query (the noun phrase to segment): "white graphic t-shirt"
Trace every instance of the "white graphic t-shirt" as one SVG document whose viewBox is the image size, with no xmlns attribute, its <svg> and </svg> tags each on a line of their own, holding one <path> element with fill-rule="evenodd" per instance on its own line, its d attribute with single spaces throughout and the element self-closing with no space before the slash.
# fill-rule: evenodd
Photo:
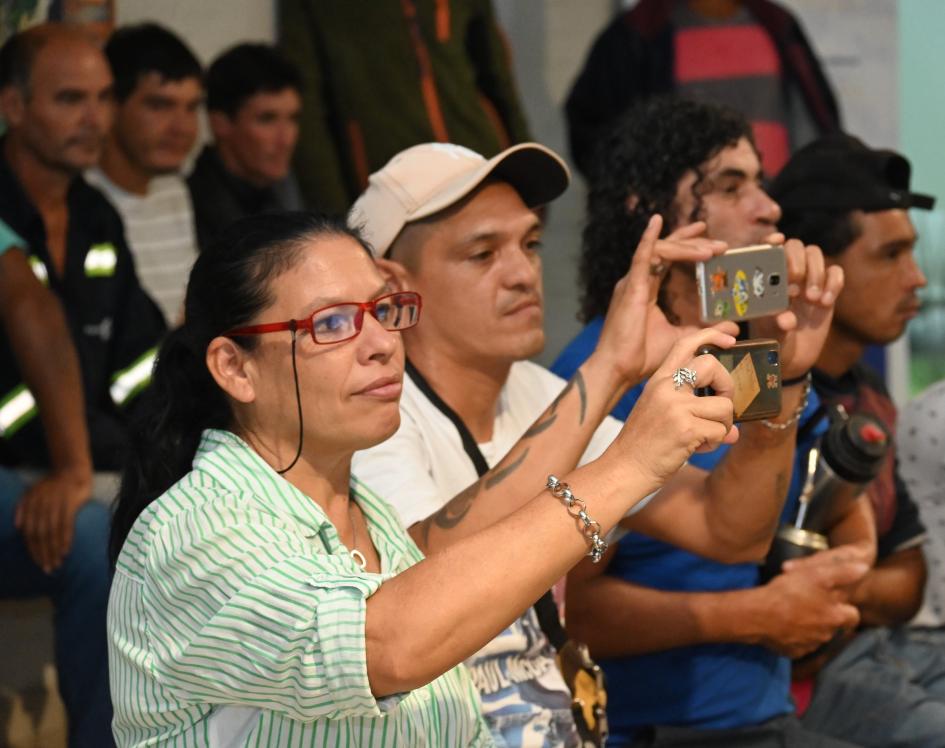
<svg viewBox="0 0 945 748">
<path fill-rule="evenodd" d="M 531 609 L 466 662 L 481 696 L 483 713 L 499 745 L 515 745 L 523 748 L 568 745 L 576 742 L 570 707 L 570 693 L 555 663 L 553 648 L 541 630 L 535 611 Z M 479 479 L 475 468 L 464 448 L 457 428 L 406 375 L 401 403 L 401 425 L 397 433 L 384 443 L 366 451 L 355 454 L 352 469 L 355 476 L 396 508 L 406 528 L 434 513 L 458 493 Z M 492 441 L 477 445 L 490 468 L 501 460 L 565 386 L 565 381 L 542 367 L 529 362 L 517 362 L 512 367 L 497 408 Z M 609 417 L 599 426 L 581 460 L 582 464 L 598 457 L 617 435 L 623 424 Z"/>
</svg>

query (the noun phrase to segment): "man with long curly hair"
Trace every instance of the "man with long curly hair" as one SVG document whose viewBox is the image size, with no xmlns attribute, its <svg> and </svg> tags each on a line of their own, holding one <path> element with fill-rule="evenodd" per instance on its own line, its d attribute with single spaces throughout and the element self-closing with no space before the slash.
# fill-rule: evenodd
<svg viewBox="0 0 945 748">
<path fill-rule="evenodd" d="M 837 588 L 817 579 L 808 567 L 789 571 L 760 587 L 757 564 L 720 564 L 634 531 L 623 538 L 596 568 L 581 564 L 568 576 L 567 621 L 570 634 L 588 643 L 608 677 L 608 707 L 612 744 L 640 746 L 837 746 L 838 742 L 806 731 L 795 716 L 790 694 L 790 658 L 810 652 L 833 636 L 829 601 L 838 598 Z M 665 98 L 652 100 L 623 117 L 598 152 L 605 155 L 592 174 L 580 267 L 582 320 L 587 324 L 552 367 L 559 375 L 577 368 L 598 337 L 610 293 L 630 262 L 635 244 L 654 212 L 664 217 L 664 231 L 671 236 L 702 220 L 706 234 L 733 247 L 785 239 L 774 233 L 782 211 L 763 189 L 761 164 L 748 122 L 740 114 L 715 105 Z M 699 325 L 698 296 L 692 263 L 673 263 L 660 289 L 659 305 L 674 325 Z M 835 530 L 834 540 L 847 545 L 822 553 L 870 561 L 874 550 L 866 502 L 858 502 Z M 818 428 L 809 428 L 799 443 L 789 502 L 798 494 L 799 470 Z M 724 450 L 691 458 L 690 465 L 713 472 Z M 639 394 L 631 390 L 612 412 L 625 420 Z M 750 505 L 756 486 L 730 485 Z M 801 432 L 817 405 L 812 394 L 801 418 Z"/>
</svg>

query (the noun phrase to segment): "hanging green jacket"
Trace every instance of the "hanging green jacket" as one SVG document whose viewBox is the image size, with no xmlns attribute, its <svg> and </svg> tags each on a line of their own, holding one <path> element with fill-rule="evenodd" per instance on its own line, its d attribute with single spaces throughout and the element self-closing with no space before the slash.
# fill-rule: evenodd
<svg viewBox="0 0 945 748">
<path fill-rule="evenodd" d="M 335 213 L 345 212 L 366 185 L 368 174 L 382 167 L 395 153 L 418 143 L 436 141 L 461 144 L 489 157 L 511 144 L 531 139 L 511 73 L 508 49 L 489 0 L 279 0 L 281 48 L 301 69 L 304 84 L 301 129 L 294 171 L 309 207 Z"/>
</svg>

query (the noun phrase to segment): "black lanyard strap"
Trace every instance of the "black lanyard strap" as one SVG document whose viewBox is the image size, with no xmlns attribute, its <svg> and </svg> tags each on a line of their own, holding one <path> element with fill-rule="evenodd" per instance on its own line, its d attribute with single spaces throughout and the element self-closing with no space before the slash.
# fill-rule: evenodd
<svg viewBox="0 0 945 748">
<path fill-rule="evenodd" d="M 405 364 L 406 372 L 432 405 L 451 421 L 459 434 L 464 450 L 472 462 L 477 473 L 480 478 L 489 471 L 489 466 L 474 437 L 460 417 L 435 391 L 429 383 L 408 359 Z M 542 630 L 556 651 L 560 651 L 567 641 L 567 635 L 561 624 L 556 604 L 551 591 L 547 591 L 535 604 L 534 608 Z"/>
</svg>

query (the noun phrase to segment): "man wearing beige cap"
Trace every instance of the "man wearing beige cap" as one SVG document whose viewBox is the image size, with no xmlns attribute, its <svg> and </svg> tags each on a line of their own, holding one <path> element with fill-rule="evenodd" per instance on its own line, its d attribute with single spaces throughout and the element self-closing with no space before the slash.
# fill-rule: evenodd
<svg viewBox="0 0 945 748">
<path fill-rule="evenodd" d="M 658 364 L 682 329 L 670 326 L 655 302 L 661 261 L 706 259 L 725 247 L 697 237 L 704 226 L 685 227 L 659 242 L 660 219 L 653 219 L 638 249 L 628 277 L 617 286 L 597 349 L 568 383 L 529 361 L 544 345 L 540 247 L 541 222 L 533 210 L 563 193 L 570 179 L 565 165 L 552 151 L 535 144 L 520 144 L 488 160 L 462 147 L 430 143 L 405 150 L 374 175 L 348 218 L 363 229 L 392 285 L 419 291 L 424 299 L 424 321 L 404 336 L 408 359 L 400 430 L 386 443 L 355 456 L 354 473 L 394 505 L 408 527 L 424 519 L 417 534 L 425 554 L 438 552 L 438 535 L 459 530 L 472 503 L 514 497 L 544 484 L 548 475 L 597 456 L 618 431 L 618 423 L 604 415 L 628 387 L 639 382 Z M 795 428 L 782 429 L 745 428 L 741 439 L 711 474 L 687 466 L 630 520 L 634 528 L 729 563 L 764 557 L 783 500 L 793 461 Z M 530 611 L 468 661 L 487 719 L 500 745 L 569 745 L 577 742 L 567 689 L 554 664 L 554 651 L 543 628 L 554 636 L 554 623 Z M 784 376 L 808 371 L 819 352 L 830 318 L 800 327 L 784 341 Z M 800 404 L 800 393 L 786 390 L 779 420 L 788 421 Z M 802 261 L 794 260 L 792 282 L 813 286 Z M 748 505 L 731 485 L 758 486 Z M 718 341 L 727 336 L 710 328 L 699 334 Z M 788 328 L 796 320 L 787 312 L 779 323 Z M 552 402 L 560 404 L 535 421 Z M 593 497 L 588 497 L 588 512 L 593 514 Z"/>
</svg>

